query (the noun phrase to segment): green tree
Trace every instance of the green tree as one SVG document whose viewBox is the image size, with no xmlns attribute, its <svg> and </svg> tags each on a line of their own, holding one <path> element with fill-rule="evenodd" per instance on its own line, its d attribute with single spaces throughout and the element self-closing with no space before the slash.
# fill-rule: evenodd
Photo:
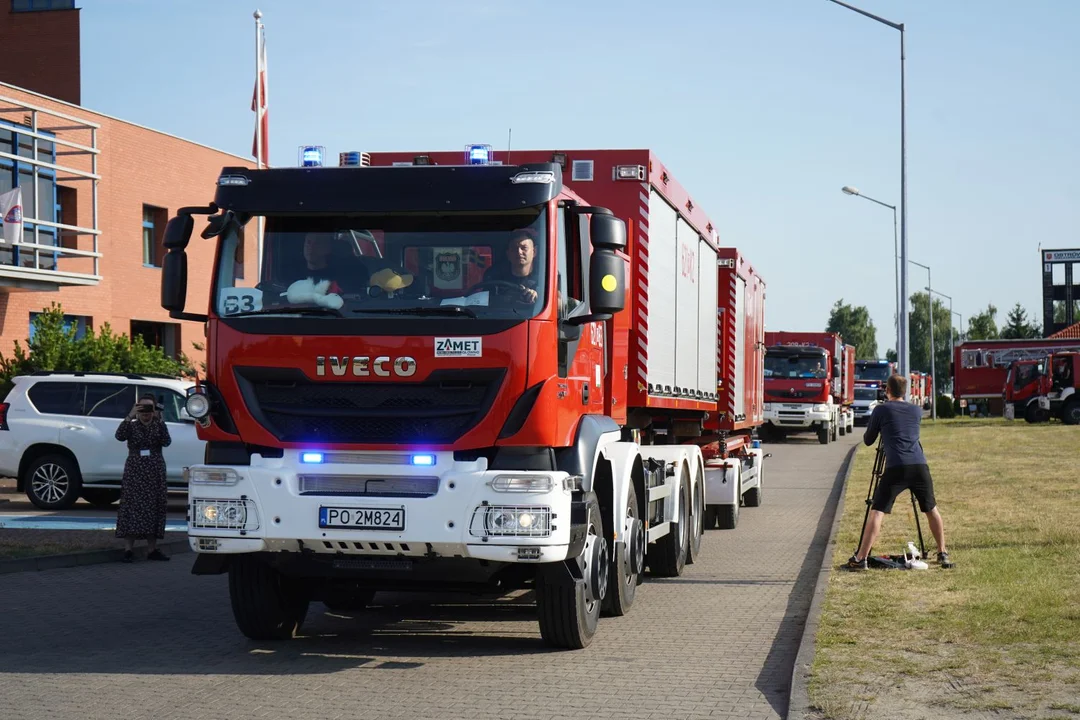
<svg viewBox="0 0 1080 720">
<path fill-rule="evenodd" d="M 25 348 L 16 340 L 12 358 L 0 354 L 0 393 L 5 395 L 10 386 L 12 377 L 43 370 L 128 373 L 153 373 L 174 376 L 194 376 L 194 368 L 185 354 L 176 359 L 167 356 L 161 348 L 146 345 L 141 337 L 129 338 L 126 334 L 115 335 L 107 322 L 97 333 L 90 328 L 82 338 L 76 338 L 75 328 L 65 326 L 63 309 L 54 303 L 35 317 L 33 339 L 28 339 Z"/>
<path fill-rule="evenodd" d="M 924 292 L 911 296 L 911 309 L 909 316 L 910 366 L 911 371 L 931 372 L 930 350 L 929 301 L 929 294 Z M 933 304 L 934 357 L 937 375 L 933 380 L 936 388 L 943 388 L 947 383 L 951 358 L 950 336 L 951 314 L 948 308 L 942 301 L 935 298 Z"/>
<path fill-rule="evenodd" d="M 876 329 L 865 306 L 853 307 L 839 299 L 832 308 L 825 332 L 835 332 L 840 334 L 846 344 L 855 346 L 857 359 L 877 359 Z"/>
<path fill-rule="evenodd" d="M 885 359 L 889 362 L 894 363 L 898 363 L 898 354 L 896 350 L 892 349 L 888 349 L 885 354 Z"/>
<path fill-rule="evenodd" d="M 1027 313 L 1018 301 L 1007 314 L 1006 323 L 1000 330 L 999 337 L 1005 339 L 1014 339 L 1037 338 L 1041 337 L 1042 333 L 1035 323 L 1028 321 Z"/>
<path fill-rule="evenodd" d="M 995 318 L 996 318 L 997 309 L 993 304 L 989 304 L 984 311 L 972 316 L 968 320 L 968 331 L 965 336 L 969 340 L 980 340 L 997 339 L 999 336 Z"/>
</svg>

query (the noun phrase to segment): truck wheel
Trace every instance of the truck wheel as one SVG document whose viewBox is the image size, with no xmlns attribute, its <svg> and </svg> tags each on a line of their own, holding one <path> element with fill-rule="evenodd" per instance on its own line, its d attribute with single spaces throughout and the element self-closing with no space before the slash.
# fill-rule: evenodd
<svg viewBox="0 0 1080 720">
<path fill-rule="evenodd" d="M 738 499 L 734 505 L 723 505 L 717 506 L 719 511 L 718 520 L 720 529 L 724 529 L 731 530 L 737 527 L 739 515 L 739 503 Z"/>
<path fill-rule="evenodd" d="M 1061 416 L 1063 424 L 1072 425 L 1076 425 L 1080 424 L 1080 401 L 1075 396 L 1067 400 L 1063 407 Z"/>
<path fill-rule="evenodd" d="M 836 418 L 836 422 L 831 424 L 831 442 L 835 442 L 838 441 L 839 434 L 839 430 L 841 425 L 840 418 Z"/>
<path fill-rule="evenodd" d="M 582 579 L 572 576 L 565 563 L 551 563 L 551 567 L 541 567 L 537 576 L 535 592 L 540 630 L 543 639 L 549 646 L 568 649 L 582 649 L 590 644 L 596 631 L 600 613 L 609 584 L 606 540 L 598 505 L 590 502 L 585 546 L 579 558 L 567 560 L 566 563 L 577 563 Z"/>
<path fill-rule="evenodd" d="M 334 612 L 356 612 L 367 608 L 371 603 L 377 591 L 366 589 L 355 589 L 349 591 L 335 592 L 322 600 L 323 604 L 330 610 Z"/>
<path fill-rule="evenodd" d="M 609 586 L 603 609 L 607 615 L 622 616 L 628 613 L 635 599 L 637 586 L 644 570 L 645 542 L 645 526 L 640 517 L 635 488 L 631 483 L 626 518 L 629 529 L 624 544 L 616 546 L 609 577 Z M 605 528 L 605 534 L 610 535 L 614 534 Z"/>
<path fill-rule="evenodd" d="M 241 555 L 234 558 L 229 567 L 229 585 L 231 604 L 235 620 L 242 633 L 251 640 L 262 641 L 286 640 L 294 636 L 304 622 L 309 606 L 309 600 L 300 582 L 283 576 L 280 572 L 253 557 Z"/>
<path fill-rule="evenodd" d="M 819 444 L 826 445 L 830 442 L 831 433 L 827 424 L 817 430 Z"/>
<path fill-rule="evenodd" d="M 677 577 L 682 574 L 686 561 L 690 527 L 689 518 L 689 489 L 687 483 L 680 482 L 679 493 L 679 505 L 677 521 L 672 523 L 669 533 L 657 541 L 648 553 L 648 563 L 651 573 L 658 577 Z"/>
<path fill-rule="evenodd" d="M 705 510 L 704 517 L 704 529 L 709 530 L 715 529 L 717 525 L 719 514 L 719 506 L 715 505 L 708 505 Z"/>
<path fill-rule="evenodd" d="M 700 558 L 703 532 L 704 532 L 704 479 L 700 478 L 697 489 L 693 492 L 694 500 L 691 508 L 690 533 L 686 564 L 692 564 Z M 690 478 L 688 469 L 685 473 L 685 481 L 689 488 Z"/>
<path fill-rule="evenodd" d="M 82 492 L 82 498 L 95 507 L 109 507 L 121 498 L 121 490 L 97 489 L 84 489 Z"/>
<path fill-rule="evenodd" d="M 763 464 L 758 466 L 758 478 L 757 476 L 758 485 L 745 493 L 744 499 L 746 507 L 760 507 L 762 500 L 763 474 Z"/>
<path fill-rule="evenodd" d="M 1039 407 L 1038 402 L 1034 402 L 1026 406 L 1024 414 L 1026 422 L 1036 424 L 1046 422 L 1049 420 L 1049 412 Z"/>
<path fill-rule="evenodd" d="M 81 488 L 81 478 L 77 465 L 71 458 L 61 454 L 48 454 L 38 458 L 27 465 L 23 478 L 23 485 L 29 500 L 37 507 L 44 510 L 61 510 L 70 508 L 77 502 Z"/>
</svg>

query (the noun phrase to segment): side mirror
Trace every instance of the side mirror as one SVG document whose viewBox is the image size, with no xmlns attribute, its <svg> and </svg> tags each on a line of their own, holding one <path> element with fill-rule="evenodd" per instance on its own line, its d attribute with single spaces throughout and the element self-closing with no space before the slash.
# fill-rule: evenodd
<svg viewBox="0 0 1080 720">
<path fill-rule="evenodd" d="M 839 378 L 841 374 L 841 367 L 838 362 L 834 362 L 833 367 L 833 376 Z"/>
<path fill-rule="evenodd" d="M 618 251 L 625 251 L 627 244 L 627 236 L 625 222 L 613 215 L 595 213 L 591 215 L 590 229 L 591 243 L 595 250 Z M 594 259 L 597 253 L 593 253 Z"/>
<path fill-rule="evenodd" d="M 172 312 L 183 313 L 186 304 L 187 282 L 187 259 L 185 250 L 173 247 L 163 259 L 161 275 L 161 304 L 163 308 Z"/>
<path fill-rule="evenodd" d="M 625 307 L 626 293 L 626 261 L 610 250 L 597 248 L 591 255 L 589 274 L 589 300 L 590 310 L 593 314 L 610 316 L 622 311 Z"/>
<path fill-rule="evenodd" d="M 179 214 L 168 221 L 164 235 L 163 243 L 166 248 L 170 250 L 177 249 L 182 251 L 186 248 L 190 240 L 193 230 L 194 221 L 190 214 Z"/>
</svg>

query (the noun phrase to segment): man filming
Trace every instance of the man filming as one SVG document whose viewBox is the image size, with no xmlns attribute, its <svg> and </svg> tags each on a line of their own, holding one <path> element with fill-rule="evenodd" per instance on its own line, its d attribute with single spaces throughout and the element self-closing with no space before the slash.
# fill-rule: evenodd
<svg viewBox="0 0 1080 720">
<path fill-rule="evenodd" d="M 888 378 L 886 385 L 886 402 L 879 405 L 873 411 L 864 434 L 864 444 L 872 446 L 880 434 L 887 463 L 871 502 L 871 511 L 857 552 L 848 561 L 844 568 L 851 570 L 862 570 L 868 567 L 867 558 L 878 536 L 884 515 L 890 513 L 896 497 L 904 490 L 910 490 L 927 517 L 929 526 L 938 546 L 938 562 L 943 569 L 953 567 L 945 543 L 943 522 L 935 500 L 932 478 L 919 439 L 922 409 L 905 401 L 904 396 L 907 389 L 907 379 L 896 373 Z"/>
</svg>

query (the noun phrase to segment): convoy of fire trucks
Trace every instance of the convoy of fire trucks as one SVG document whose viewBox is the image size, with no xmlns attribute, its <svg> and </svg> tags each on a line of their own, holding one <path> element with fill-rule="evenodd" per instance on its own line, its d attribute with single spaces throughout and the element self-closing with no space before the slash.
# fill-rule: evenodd
<svg viewBox="0 0 1080 720">
<path fill-rule="evenodd" d="M 765 405 L 763 430 L 771 437 L 778 437 L 797 432 L 815 432 L 820 444 L 827 444 L 854 430 L 855 416 L 853 407 L 855 396 L 855 346 L 845 345 L 839 334 L 830 332 L 803 332 L 771 331 L 765 333 Z"/>
<path fill-rule="evenodd" d="M 1050 352 L 1044 358 L 1015 360 L 1009 364 L 1003 391 L 1004 416 L 1010 420 L 1022 417 L 1029 423 L 1047 422 L 1052 418 L 1059 418 L 1064 424 L 1075 425 L 1080 424 L 1080 395 L 1076 393 L 1077 378 L 1080 373 L 1080 352 L 1074 351 Z"/>
<path fill-rule="evenodd" d="M 519 587 L 534 589 L 541 637 L 555 648 L 583 648 L 593 638 L 600 616 L 629 613 L 644 575 L 675 577 L 700 557 L 705 528 L 735 528 L 741 508 L 761 505 L 764 452 L 754 434 L 766 418 L 765 284 L 741 251 L 722 246 L 717 227 L 649 150 L 493 153 L 489 146 L 470 146 L 462 153 L 343 153 L 338 167 L 223 168 L 212 204 L 180 209 L 166 229 L 161 302 L 174 318 L 206 323 L 207 367 L 185 406 L 206 445 L 205 463 L 189 467 L 189 535 L 196 574 L 227 573 L 233 614 L 240 631 L 255 640 L 286 639 L 297 633 L 313 600 L 335 609 L 361 610 L 377 591 L 443 589 L 500 594 Z M 207 216 L 201 235 L 218 243 L 212 278 L 207 314 L 187 312 L 187 248 L 197 216 Z M 826 368 L 827 436 L 851 427 L 852 361 L 830 348 L 816 349 Z M 266 225 L 257 283 L 246 283 L 233 273 L 239 244 L 260 218 Z"/>
<path fill-rule="evenodd" d="M 1006 400 L 1007 388 L 1016 376 L 1009 378 L 1009 371 L 1014 363 L 1044 362 L 1055 353 L 1080 352 L 1080 339 L 1051 338 L 967 341 L 957 344 L 953 352 L 953 374 L 954 396 L 964 404 L 986 403 L 988 412 L 998 416 L 1010 412 L 1009 407 L 1016 401 Z M 1025 414 L 1017 413 L 1016 418 Z"/>
</svg>

